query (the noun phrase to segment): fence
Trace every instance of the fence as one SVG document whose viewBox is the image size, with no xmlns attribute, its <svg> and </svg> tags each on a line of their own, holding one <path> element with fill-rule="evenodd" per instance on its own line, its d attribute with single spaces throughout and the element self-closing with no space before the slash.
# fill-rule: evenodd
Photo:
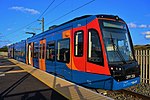
<svg viewBox="0 0 150 100">
<path fill-rule="evenodd" d="M 0 52 L 0 56 L 6 56 L 7 57 L 8 56 L 8 52 Z"/>
<path fill-rule="evenodd" d="M 135 50 L 135 56 L 140 66 L 141 72 L 141 82 L 146 83 L 150 83 L 150 50 Z"/>
</svg>

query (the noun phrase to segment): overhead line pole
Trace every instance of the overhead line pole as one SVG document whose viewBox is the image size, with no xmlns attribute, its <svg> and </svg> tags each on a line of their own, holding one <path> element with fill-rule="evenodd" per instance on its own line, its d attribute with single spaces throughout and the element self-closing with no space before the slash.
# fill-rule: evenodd
<svg viewBox="0 0 150 100">
<path fill-rule="evenodd" d="M 44 32 L 44 18 L 41 19 L 43 20 L 37 20 L 41 22 L 42 26 L 42 32 Z"/>
<path fill-rule="evenodd" d="M 44 32 L 44 18 L 42 18 L 42 32 Z"/>
</svg>

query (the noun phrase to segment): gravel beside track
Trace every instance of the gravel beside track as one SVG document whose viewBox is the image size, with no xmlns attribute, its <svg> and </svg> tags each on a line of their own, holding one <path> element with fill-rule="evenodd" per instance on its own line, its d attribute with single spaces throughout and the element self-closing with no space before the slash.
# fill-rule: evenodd
<svg viewBox="0 0 150 100">
<path fill-rule="evenodd" d="M 106 95 L 107 96 L 112 98 L 116 100 L 144 100 L 144 99 L 136 97 L 132 95 L 126 94 L 119 91 L 108 91 Z M 141 83 L 135 86 L 133 86 L 131 87 L 126 89 L 126 90 L 138 93 L 143 95 L 148 96 L 150 97 L 150 84 L 146 83 Z"/>
<path fill-rule="evenodd" d="M 150 84 L 146 83 L 141 83 L 135 86 L 133 86 L 129 88 L 126 89 L 129 90 L 133 92 L 136 92 L 140 94 L 147 95 L 145 96 L 150 96 Z"/>
</svg>

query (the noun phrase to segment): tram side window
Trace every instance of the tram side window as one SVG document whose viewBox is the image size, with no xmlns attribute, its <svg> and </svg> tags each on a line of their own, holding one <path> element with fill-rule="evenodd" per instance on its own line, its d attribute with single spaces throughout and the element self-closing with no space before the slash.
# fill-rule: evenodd
<svg viewBox="0 0 150 100">
<path fill-rule="evenodd" d="M 103 59 L 101 46 L 100 41 L 100 39 L 97 31 L 93 29 L 90 29 L 88 33 L 88 61 L 96 64 L 103 65 Z"/>
<path fill-rule="evenodd" d="M 34 45 L 34 58 L 38 58 L 38 50 L 39 52 L 38 48 L 38 44 L 36 42 Z"/>
<path fill-rule="evenodd" d="M 79 31 L 75 33 L 74 44 L 74 46 L 75 50 L 74 55 L 79 57 L 83 56 L 83 31 Z"/>
<path fill-rule="evenodd" d="M 39 58 L 42 59 L 42 44 L 40 44 L 40 47 Z"/>
<path fill-rule="evenodd" d="M 47 57 L 45 57 L 49 60 L 54 61 L 55 59 L 55 43 L 48 43 L 47 48 Z"/>
<path fill-rule="evenodd" d="M 65 39 L 58 41 L 58 46 L 57 50 L 58 48 L 57 55 L 57 60 L 61 62 L 64 62 L 69 63 L 70 59 L 70 39 Z"/>
<path fill-rule="evenodd" d="M 42 59 L 46 58 L 45 57 L 45 51 L 46 47 L 45 49 L 45 43 L 43 43 L 43 47 L 42 54 Z"/>
</svg>

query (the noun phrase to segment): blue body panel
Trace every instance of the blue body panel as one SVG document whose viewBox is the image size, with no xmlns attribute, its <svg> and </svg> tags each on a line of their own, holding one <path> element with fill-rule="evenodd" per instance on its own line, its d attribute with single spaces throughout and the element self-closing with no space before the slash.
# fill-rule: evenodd
<svg viewBox="0 0 150 100">
<path fill-rule="evenodd" d="M 55 65 L 56 67 L 56 63 L 57 62 L 53 61 L 46 60 L 46 71 L 48 72 L 52 72 L 52 73 L 56 72 Z"/>
<path fill-rule="evenodd" d="M 64 76 L 64 78 L 75 83 L 86 87 L 93 88 L 99 88 L 109 90 L 117 90 L 125 88 L 136 85 L 136 84 L 140 83 L 140 77 L 135 77 L 137 78 L 127 80 L 125 81 L 117 82 L 112 76 L 102 75 L 90 73 L 78 71 L 69 69 L 65 64 L 57 63 L 56 65 L 56 69 L 55 69 L 57 74 Z M 50 70 L 47 72 L 51 72 Z M 51 67 L 50 65 L 49 67 Z"/>
<path fill-rule="evenodd" d="M 33 61 L 34 67 L 39 68 L 39 63 L 38 58 L 33 58 Z"/>
<path fill-rule="evenodd" d="M 25 63 L 26 61 L 26 42 L 27 41 L 23 40 L 22 41 L 14 44 L 14 59 L 18 60 Z"/>
<path fill-rule="evenodd" d="M 112 78 L 111 76 L 103 75 L 95 74 L 84 72 L 76 71 L 72 71 L 72 80 L 70 80 L 80 85 L 92 88 L 99 88 L 108 89 L 109 88 L 110 90 L 111 86 L 111 82 Z"/>
<path fill-rule="evenodd" d="M 140 77 L 136 77 L 136 78 L 124 81 L 118 82 L 115 80 L 113 80 L 113 85 L 112 90 L 117 90 L 125 88 L 132 86 L 133 86 L 140 83 Z"/>
</svg>

